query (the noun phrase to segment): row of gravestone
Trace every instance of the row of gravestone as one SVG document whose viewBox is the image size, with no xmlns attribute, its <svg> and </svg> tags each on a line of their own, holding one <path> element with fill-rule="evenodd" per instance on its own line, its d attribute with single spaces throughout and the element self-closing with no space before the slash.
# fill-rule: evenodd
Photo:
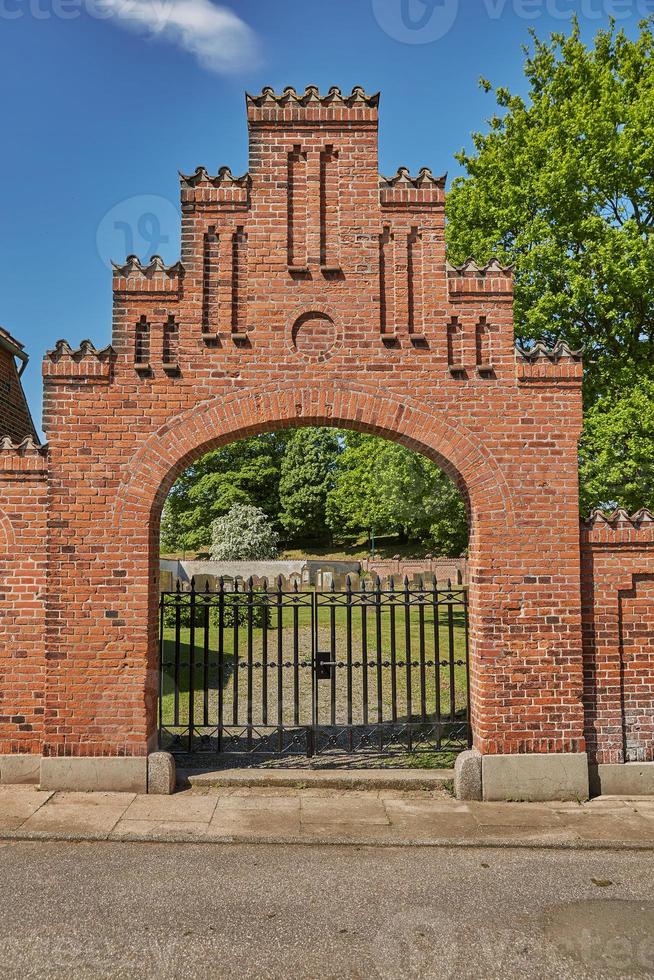
<svg viewBox="0 0 654 980">
<path fill-rule="evenodd" d="M 399 590 L 406 587 L 405 580 L 398 576 L 390 576 L 379 579 L 379 586 L 376 576 L 372 575 L 345 574 L 319 570 L 315 573 L 313 587 L 310 582 L 308 572 L 292 573 L 286 576 L 281 575 L 274 579 L 258 576 L 252 576 L 248 579 L 238 576 L 222 576 L 223 587 L 228 592 L 249 590 L 251 581 L 253 589 L 257 591 L 275 591 L 281 588 L 283 592 L 315 590 L 319 592 L 332 591 L 373 591 L 380 587 L 382 591 Z M 175 579 L 171 572 L 164 570 L 161 574 L 160 586 L 162 592 L 175 592 L 178 586 L 181 592 L 190 592 L 193 586 L 197 592 L 216 592 L 220 589 L 221 576 L 206 574 L 197 575 L 192 580 L 184 579 Z M 448 581 L 438 581 L 434 574 L 427 573 L 423 575 L 413 575 L 408 581 L 408 587 L 413 590 L 423 589 L 444 588 L 448 586 Z M 460 582 L 452 581 L 452 587 L 460 586 Z"/>
</svg>

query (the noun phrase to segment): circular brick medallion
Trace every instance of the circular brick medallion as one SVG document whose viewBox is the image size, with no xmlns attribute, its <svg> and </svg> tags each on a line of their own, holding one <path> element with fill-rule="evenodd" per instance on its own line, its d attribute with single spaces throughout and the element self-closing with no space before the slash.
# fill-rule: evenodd
<svg viewBox="0 0 654 980">
<path fill-rule="evenodd" d="M 309 362 L 321 362 L 326 360 L 341 346 L 341 339 L 339 331 L 333 319 L 326 312 L 314 310 L 302 313 L 294 322 L 291 329 L 290 345 L 293 352 Z"/>
</svg>

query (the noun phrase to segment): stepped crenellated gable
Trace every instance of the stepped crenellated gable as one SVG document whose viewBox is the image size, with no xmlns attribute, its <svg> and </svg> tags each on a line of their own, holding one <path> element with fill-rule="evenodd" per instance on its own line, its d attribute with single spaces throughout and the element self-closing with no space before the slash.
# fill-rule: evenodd
<svg viewBox="0 0 654 980">
<path fill-rule="evenodd" d="M 552 347 L 540 342 L 539 342 L 528 348 L 525 348 L 517 344 L 516 347 L 517 356 L 532 364 L 538 363 L 540 361 L 547 361 L 551 363 L 557 363 L 563 359 L 569 359 L 575 361 L 581 361 L 583 354 L 583 350 L 572 350 L 566 342 L 558 340 Z"/>
<path fill-rule="evenodd" d="M 268 86 L 263 88 L 261 94 L 257 95 L 246 93 L 246 102 L 248 106 L 255 106 L 259 108 L 271 106 L 286 107 L 300 107 L 304 108 L 318 105 L 328 108 L 338 108 L 342 107 L 353 108 L 361 106 L 375 108 L 379 105 L 380 93 L 368 95 L 361 86 L 354 86 L 350 95 L 344 95 L 338 86 L 332 86 L 325 95 L 321 95 L 317 86 L 308 85 L 303 93 L 299 93 L 294 87 L 288 86 L 279 94 L 275 93 L 274 89 Z"/>
<path fill-rule="evenodd" d="M 65 340 L 58 340 L 54 348 L 46 352 L 43 365 L 43 376 L 51 381 L 56 381 L 59 377 L 63 380 L 78 379 L 87 379 L 93 381 L 106 381 L 110 379 L 115 353 L 111 345 L 98 350 L 89 339 L 82 341 L 79 348 L 75 349 Z"/>
<path fill-rule="evenodd" d="M 539 342 L 528 349 L 516 344 L 515 351 L 517 376 L 519 383 L 549 383 L 554 380 L 561 382 L 566 381 L 579 383 L 583 377 L 582 350 L 572 350 L 564 341 L 559 341 L 551 347 Z"/>
<path fill-rule="evenodd" d="M 9 436 L 0 438 L 0 472 L 7 473 L 36 473 L 41 474 L 47 470 L 48 464 L 48 447 L 39 443 L 33 437 L 29 436 L 19 442 L 14 442 Z"/>
<path fill-rule="evenodd" d="M 642 508 L 631 515 L 623 508 L 618 508 L 609 513 L 598 508 L 592 510 L 589 516 L 583 523 L 584 529 L 589 532 L 603 531 L 611 533 L 641 531 L 654 532 L 654 516 L 648 508 Z"/>
<path fill-rule="evenodd" d="M 115 293 L 129 292 L 144 293 L 178 293 L 185 270 L 180 262 L 167 266 L 159 255 L 152 256 L 148 265 L 143 265 L 138 257 L 131 254 L 123 264 L 112 263 L 113 267 L 113 289 Z"/>
</svg>

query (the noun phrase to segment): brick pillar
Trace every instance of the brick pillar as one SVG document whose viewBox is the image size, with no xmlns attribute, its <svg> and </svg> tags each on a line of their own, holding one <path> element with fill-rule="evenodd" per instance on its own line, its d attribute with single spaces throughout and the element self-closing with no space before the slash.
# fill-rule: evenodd
<svg viewBox="0 0 654 980">
<path fill-rule="evenodd" d="M 0 782 L 38 781 L 38 770 L 28 756 L 40 755 L 44 729 L 45 707 L 45 619 L 48 499 L 47 482 L 47 451 L 28 438 L 18 445 L 6 438 L 0 442 L 0 578 L 2 592 L 0 610 Z"/>
</svg>

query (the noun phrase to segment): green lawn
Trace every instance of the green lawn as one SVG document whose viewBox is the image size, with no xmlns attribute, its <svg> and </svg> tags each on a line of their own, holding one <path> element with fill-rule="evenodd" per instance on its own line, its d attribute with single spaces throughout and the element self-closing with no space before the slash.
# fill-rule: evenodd
<svg viewBox="0 0 654 980">
<path fill-rule="evenodd" d="M 466 706 L 465 627 L 463 608 L 458 603 L 449 609 L 440 605 L 436 625 L 432 605 L 424 605 L 422 619 L 418 607 L 411 607 L 408 623 L 401 605 L 394 609 L 394 630 L 389 606 L 382 608 L 379 633 L 374 610 L 368 607 L 364 618 L 361 607 L 353 607 L 349 627 L 346 608 L 318 608 L 318 650 L 335 653 L 334 659 L 345 664 L 351 651 L 352 668 L 351 715 L 348 711 L 348 670 L 337 667 L 334 695 L 335 715 L 331 711 L 332 686 L 330 680 L 318 680 L 318 723 L 329 724 L 334 716 L 337 724 L 373 724 L 379 721 L 435 719 L 437 702 L 444 720 L 461 718 Z M 219 677 L 217 624 L 212 616 L 208 630 L 196 627 L 194 639 L 194 720 L 196 725 L 216 725 L 221 699 L 225 724 L 307 724 L 312 722 L 311 606 L 282 609 L 281 629 L 278 629 L 278 610 L 272 609 L 267 631 L 259 627 L 252 630 L 252 662 L 277 664 L 279 643 L 284 664 L 280 697 L 278 667 L 247 669 L 249 635 L 245 626 L 224 629 L 222 684 Z M 189 628 L 181 628 L 177 699 L 175 695 L 175 627 L 168 626 L 164 631 L 162 721 L 165 726 L 183 726 L 189 723 L 191 637 Z M 366 646 L 368 663 L 376 661 L 379 642 L 382 662 L 391 662 L 394 632 L 396 663 L 406 663 L 407 637 L 413 667 L 361 667 Z M 440 668 L 433 666 L 437 641 L 440 646 Z M 419 665 L 421 645 L 427 665 L 423 671 Z M 450 641 L 455 663 L 450 669 Z M 294 707 L 294 693 L 297 688 L 298 709 Z M 393 718 L 393 690 L 397 709 Z M 366 702 L 368 706 L 367 720 L 363 713 Z M 297 635 L 292 623 L 297 619 Z M 292 668 L 297 658 L 297 672 Z M 367 694 L 363 687 L 367 677 Z"/>
</svg>

